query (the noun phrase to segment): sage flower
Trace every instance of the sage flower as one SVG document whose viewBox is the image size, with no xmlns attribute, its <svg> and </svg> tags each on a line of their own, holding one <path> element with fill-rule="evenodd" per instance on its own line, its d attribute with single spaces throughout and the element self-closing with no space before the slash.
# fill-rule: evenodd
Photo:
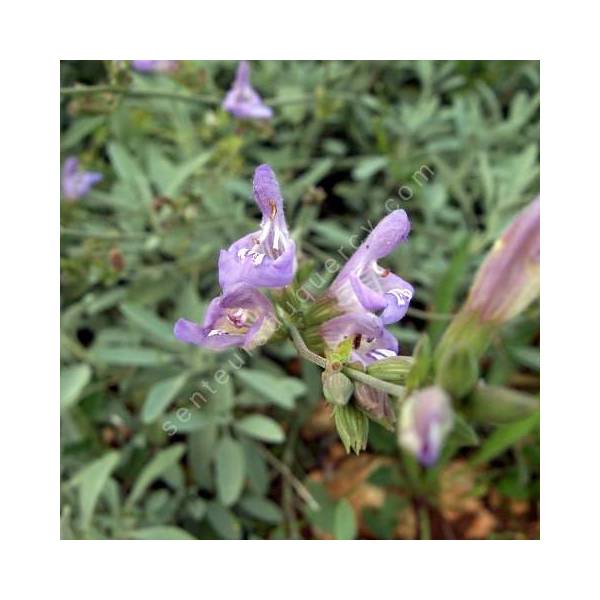
<svg viewBox="0 0 600 600">
<path fill-rule="evenodd" d="M 406 313 L 414 291 L 412 286 L 397 275 L 380 266 L 377 260 L 388 255 L 406 239 L 410 230 L 410 224 L 405 211 L 400 209 L 392 212 L 379 222 L 342 269 L 330 287 L 328 294 L 336 299 L 340 308 L 347 311 L 364 310 L 380 314 L 383 324 L 391 324 L 401 319 Z"/>
<path fill-rule="evenodd" d="M 400 445 L 413 454 L 425 466 L 431 466 L 436 462 L 446 437 L 452 428 L 453 420 L 453 415 L 449 396 L 441 387 L 433 386 L 412 393 L 405 401 L 401 408 L 400 420 L 398 433 Z"/>
<path fill-rule="evenodd" d="M 477 273 L 464 308 L 465 312 L 477 313 L 483 322 L 502 323 L 511 319 L 527 307 L 539 294 L 540 221 L 540 201 L 538 197 L 516 217 L 496 242 Z"/>
<path fill-rule="evenodd" d="M 275 174 L 269 165 L 263 164 L 256 169 L 253 181 L 254 197 L 262 213 L 260 229 L 243 237 L 231 245 L 228 250 L 221 250 L 218 264 L 220 285 L 225 290 L 234 285 L 241 283 L 256 287 L 283 287 L 292 282 L 296 268 L 296 246 L 289 234 L 283 209 L 283 201 Z"/>
<path fill-rule="evenodd" d="M 69 200 L 76 200 L 85 196 L 95 184 L 102 180 L 103 177 L 101 173 L 90 171 L 84 171 L 79 169 L 79 160 L 75 157 L 70 156 L 66 159 L 63 166 L 62 175 L 62 189 L 64 197 Z"/>
<path fill-rule="evenodd" d="M 153 72 L 171 72 L 177 68 L 178 61 L 174 60 L 133 60 L 132 63 L 133 68 L 137 71 L 146 73 Z"/>
<path fill-rule="evenodd" d="M 222 105 L 223 109 L 240 119 L 268 119 L 272 117 L 272 109 L 264 104 L 259 94 L 255 91 L 250 82 L 250 69 L 248 61 L 240 61 L 232 88 L 227 94 Z"/>
<path fill-rule="evenodd" d="M 350 361 L 360 363 L 365 367 L 379 360 L 396 356 L 398 352 L 398 341 L 391 333 L 384 329 L 381 319 L 366 311 L 357 311 L 339 316 L 329 320 L 321 326 L 320 331 L 326 345 L 331 349 L 335 349 L 346 340 L 351 340 L 351 348 Z M 372 418 L 389 429 L 395 421 L 395 416 L 387 394 L 368 385 L 356 381 L 355 386 L 355 397 L 357 405 Z"/>
<path fill-rule="evenodd" d="M 235 346 L 241 347 L 247 350 L 251 350 L 265 343 L 277 327 L 277 321 L 272 304 L 262 293 L 255 289 L 244 285 L 238 285 L 210 302 L 202 325 L 181 318 L 177 321 L 174 328 L 174 336 L 181 341 L 205 347 L 214 350 L 222 350 Z"/>
</svg>

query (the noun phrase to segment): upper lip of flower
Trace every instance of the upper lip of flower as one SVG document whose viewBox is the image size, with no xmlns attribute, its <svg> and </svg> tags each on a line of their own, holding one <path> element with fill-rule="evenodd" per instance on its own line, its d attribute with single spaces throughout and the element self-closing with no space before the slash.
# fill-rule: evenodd
<svg viewBox="0 0 600 600">
<path fill-rule="evenodd" d="M 275 175 L 270 166 L 261 164 L 255 171 L 253 186 L 255 199 L 263 214 L 259 231 L 247 235 L 232 244 L 228 250 L 222 250 L 219 259 L 219 278 L 221 286 L 226 289 L 232 285 L 242 282 L 259 287 L 283 287 L 292 281 L 296 267 L 295 244 L 289 235 L 283 209 L 283 201 Z"/>
<path fill-rule="evenodd" d="M 394 323 L 405 315 L 414 292 L 413 287 L 401 278 L 380 266 L 376 261 L 391 252 L 406 239 L 410 230 L 410 224 L 405 211 L 400 209 L 392 212 L 377 225 L 343 268 L 331 286 L 331 292 L 335 295 L 342 306 L 355 307 L 359 306 L 366 310 L 377 312 L 382 311 L 380 315 L 384 324 Z"/>
</svg>

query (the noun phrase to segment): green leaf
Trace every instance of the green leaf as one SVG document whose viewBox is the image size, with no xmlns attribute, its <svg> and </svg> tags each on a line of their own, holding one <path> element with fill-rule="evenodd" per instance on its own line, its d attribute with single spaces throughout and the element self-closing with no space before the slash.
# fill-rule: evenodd
<svg viewBox="0 0 600 600">
<path fill-rule="evenodd" d="M 92 373 L 91 367 L 86 364 L 80 364 L 61 369 L 60 376 L 60 396 L 61 410 L 72 407 L 77 401 L 81 393 L 90 380 Z"/>
<path fill-rule="evenodd" d="M 117 465 L 120 459 L 120 454 L 116 451 L 111 451 L 88 465 L 81 470 L 71 479 L 70 484 L 78 487 L 79 491 L 79 500 L 81 520 L 81 526 L 84 531 L 89 528 L 95 507 L 102 491 L 108 480 L 112 472 Z"/>
<path fill-rule="evenodd" d="M 306 390 L 306 386 L 303 381 L 292 377 L 276 376 L 258 370 L 244 369 L 240 369 L 235 372 L 236 377 L 254 391 L 266 398 L 271 403 L 286 409 L 293 409 L 297 398 L 305 394 Z"/>
<path fill-rule="evenodd" d="M 61 149 L 64 150 L 72 148 L 97 129 L 106 121 L 106 115 L 97 115 L 95 116 L 81 116 L 76 120 L 74 120 L 73 124 L 66 133 L 61 136 Z"/>
<path fill-rule="evenodd" d="M 471 461 L 473 465 L 478 465 L 489 461 L 496 457 L 515 444 L 534 430 L 539 424 L 540 414 L 537 412 L 526 418 L 516 422 L 498 427 L 484 442 L 478 452 L 472 457 Z"/>
<path fill-rule="evenodd" d="M 272 419 L 263 415 L 251 415 L 241 419 L 235 423 L 235 428 L 239 431 L 254 438 L 267 442 L 276 443 L 281 443 L 285 438 L 284 432 L 278 423 Z"/>
<path fill-rule="evenodd" d="M 125 504 L 130 507 L 141 499 L 148 487 L 167 470 L 179 461 L 185 450 L 184 444 L 179 443 L 165 449 L 156 454 L 148 464 L 143 468 L 134 484 Z"/>
<path fill-rule="evenodd" d="M 149 182 L 137 161 L 135 160 L 124 146 L 116 142 L 108 143 L 108 153 L 112 164 L 120 179 L 128 185 L 132 187 L 140 201 L 147 207 L 151 206 L 153 196 Z"/>
<path fill-rule="evenodd" d="M 333 532 L 336 539 L 339 540 L 350 540 L 355 539 L 357 532 L 357 525 L 354 511 L 348 500 L 343 497 L 336 505 L 334 512 Z"/>
<path fill-rule="evenodd" d="M 156 526 L 152 527 L 147 527 L 129 532 L 128 537 L 132 539 L 141 540 L 195 540 L 196 538 L 181 528 L 173 526 Z"/>
<path fill-rule="evenodd" d="M 250 516 L 267 523 L 278 524 L 283 521 L 283 515 L 281 509 L 273 502 L 267 499 L 256 496 L 246 496 L 239 503 L 242 510 Z"/>
<path fill-rule="evenodd" d="M 226 506 L 230 506 L 234 504 L 240 496 L 246 476 L 245 467 L 245 458 L 242 446 L 235 440 L 229 437 L 223 437 L 218 444 L 215 457 L 217 494 L 221 502 Z"/>
<path fill-rule="evenodd" d="M 210 524 L 217 534 L 224 539 L 241 539 L 242 532 L 239 522 L 230 510 L 215 502 L 209 504 L 207 514 L 207 518 Z"/>
<path fill-rule="evenodd" d="M 477 446 L 481 443 L 479 437 L 471 425 L 465 420 L 463 416 L 458 413 L 455 413 L 454 418 L 454 426 L 451 435 L 452 442 L 458 447 L 468 447 Z"/>
<path fill-rule="evenodd" d="M 135 325 L 138 329 L 147 334 L 153 339 L 165 345 L 170 348 L 179 349 L 183 347 L 174 337 L 172 324 L 163 320 L 152 311 L 141 306 L 131 303 L 123 303 L 119 306 L 121 311 L 128 321 Z"/>
<path fill-rule="evenodd" d="M 129 346 L 107 347 L 95 347 L 88 355 L 89 359 L 95 363 L 120 366 L 141 366 L 146 367 L 163 365 L 171 363 L 175 361 L 175 357 L 167 353 L 152 349 L 138 346 Z"/>
<path fill-rule="evenodd" d="M 164 194 L 169 197 L 173 197 L 177 195 L 187 180 L 206 164 L 212 157 L 213 152 L 209 151 L 198 155 L 176 168 L 173 177 L 165 187 Z"/>
<path fill-rule="evenodd" d="M 376 156 L 362 159 L 352 171 L 352 176 L 354 179 L 359 181 L 367 179 L 381 170 L 386 167 L 389 161 L 387 157 Z"/>
<path fill-rule="evenodd" d="M 189 374 L 185 374 L 164 380 L 153 385 L 150 389 L 143 406 L 141 416 L 143 424 L 149 424 L 155 421 L 162 415 L 181 389 L 185 384 Z"/>
</svg>

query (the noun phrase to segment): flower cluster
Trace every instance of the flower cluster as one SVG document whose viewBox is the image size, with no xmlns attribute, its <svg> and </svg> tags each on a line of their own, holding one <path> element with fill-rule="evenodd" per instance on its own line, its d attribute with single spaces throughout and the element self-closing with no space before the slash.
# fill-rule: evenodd
<svg viewBox="0 0 600 600">
<path fill-rule="evenodd" d="M 296 253 L 295 244 L 289 234 L 283 210 L 283 201 L 275 174 L 269 165 L 261 165 L 255 171 L 253 183 L 254 197 L 262 213 L 262 219 L 258 230 L 247 235 L 235 242 L 226 250 L 221 251 L 218 262 L 219 280 L 223 293 L 210 303 L 202 326 L 182 318 L 177 321 L 174 331 L 176 337 L 182 341 L 203 346 L 215 350 L 222 350 L 236 345 L 249 350 L 265 343 L 276 328 L 277 320 L 272 303 L 258 288 L 282 288 L 292 282 L 296 269 Z"/>
<path fill-rule="evenodd" d="M 177 321 L 173 332 L 179 340 L 216 350 L 237 346 L 249 350 L 265 343 L 277 328 L 278 321 L 273 304 L 261 288 L 284 288 L 293 282 L 297 264 L 295 242 L 290 236 L 285 218 L 281 191 L 271 166 L 261 165 L 255 171 L 253 183 L 254 197 L 263 215 L 258 230 L 244 236 L 220 252 L 218 263 L 219 278 L 222 294 L 210 303 L 202 325 L 183 319 Z M 327 291 L 315 304 L 328 307 L 316 320 L 307 316 L 306 335 L 316 335 L 327 357 L 341 355 L 341 348 L 346 348 L 342 361 L 364 371 L 377 362 L 397 357 L 399 348 L 397 339 L 385 328 L 401 319 L 406 313 L 414 291 L 410 284 L 377 262 L 392 252 L 408 238 L 410 224 L 405 210 L 395 210 L 381 220 L 341 270 Z M 327 372 L 330 387 L 339 379 L 345 390 L 342 403 L 346 403 L 354 390 L 355 407 L 338 407 L 336 421 L 357 432 L 349 434 L 348 446 L 357 447 L 363 444 L 349 438 L 362 437 L 365 432 L 361 418 L 355 414 L 356 409 L 390 429 L 396 420 L 394 410 L 387 392 L 357 380 L 353 387 L 340 376 Z M 428 462 L 433 450 L 428 450 Z M 310 314 L 311 306 L 304 313 Z"/>
</svg>

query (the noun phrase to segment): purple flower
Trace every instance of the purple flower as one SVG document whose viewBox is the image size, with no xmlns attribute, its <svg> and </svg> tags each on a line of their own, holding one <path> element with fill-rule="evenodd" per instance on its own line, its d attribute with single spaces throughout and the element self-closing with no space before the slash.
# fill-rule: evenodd
<svg viewBox="0 0 600 600">
<path fill-rule="evenodd" d="M 352 339 L 352 351 L 350 359 L 355 362 L 360 362 L 364 367 L 378 360 L 395 356 L 398 352 L 398 341 L 390 332 L 385 329 L 380 318 L 371 313 L 363 311 L 356 311 L 333 318 L 321 325 L 320 332 L 326 345 L 333 350 L 347 339 Z"/>
<path fill-rule="evenodd" d="M 102 174 L 97 172 L 79 170 L 79 160 L 75 157 L 68 157 L 64 163 L 62 173 L 62 189 L 64 197 L 69 200 L 74 200 L 79 199 L 85 196 L 95 184 L 102 180 Z"/>
<path fill-rule="evenodd" d="M 407 450 L 416 456 L 423 465 L 430 466 L 436 462 L 445 439 L 452 428 L 453 420 L 453 415 L 449 397 L 444 390 L 436 386 L 432 386 L 412 393 L 406 400 L 401 409 L 399 433 L 400 444 Z"/>
<path fill-rule="evenodd" d="M 337 299 L 339 307 L 345 310 L 366 310 L 380 314 L 383 324 L 390 324 L 399 320 L 405 315 L 414 291 L 412 286 L 401 278 L 378 265 L 377 260 L 388 255 L 401 243 L 406 240 L 410 230 L 410 224 L 405 210 L 395 210 L 381 220 L 342 269 L 332 284 L 328 293 Z"/>
<path fill-rule="evenodd" d="M 152 72 L 171 72 L 177 68 L 178 61 L 174 60 L 133 60 L 132 65 L 135 70 L 139 72 L 143 72 L 147 73 Z"/>
<path fill-rule="evenodd" d="M 528 306 L 539 295 L 540 218 L 540 200 L 537 198 L 516 217 L 497 241 L 481 266 L 474 281 L 464 311 L 477 312 L 483 321 L 501 323 L 511 319 Z"/>
<path fill-rule="evenodd" d="M 222 105 L 223 109 L 240 119 L 268 119 L 272 117 L 272 109 L 264 104 L 260 96 L 251 86 L 250 79 L 249 65 L 247 61 L 240 61 L 232 88 L 227 94 Z"/>
<path fill-rule="evenodd" d="M 265 343 L 277 327 L 277 321 L 272 304 L 262 293 L 255 289 L 244 285 L 238 285 L 222 295 L 212 300 L 208 307 L 202 326 L 185 319 L 179 319 L 176 323 L 174 329 L 174 336 L 181 341 L 205 347 L 214 350 L 222 350 L 235 346 L 250 350 Z"/>
<path fill-rule="evenodd" d="M 398 340 L 384 328 L 380 318 L 371 313 L 361 310 L 342 315 L 325 322 L 320 328 L 320 332 L 326 345 L 331 349 L 335 349 L 346 340 L 352 339 L 351 361 L 360 363 L 365 367 L 378 360 L 396 356 L 398 352 Z M 395 416 L 387 394 L 370 386 L 356 382 L 355 387 L 355 396 L 358 406 L 372 418 L 389 428 L 395 422 Z"/>
<path fill-rule="evenodd" d="M 234 285 L 241 283 L 256 287 L 283 287 L 292 281 L 296 268 L 295 244 L 289 235 L 283 209 L 283 201 L 275 175 L 270 166 L 265 164 L 256 169 L 253 182 L 254 197 L 262 213 L 262 220 L 259 230 L 245 236 L 230 246 L 228 250 L 222 250 L 219 257 L 219 280 L 221 287 L 225 290 Z"/>
</svg>

